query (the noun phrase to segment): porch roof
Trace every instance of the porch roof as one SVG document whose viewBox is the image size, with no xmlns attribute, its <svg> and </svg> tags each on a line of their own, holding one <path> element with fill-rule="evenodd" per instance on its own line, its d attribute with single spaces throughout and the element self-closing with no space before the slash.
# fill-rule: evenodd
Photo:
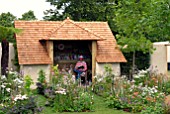
<svg viewBox="0 0 170 114">
<path fill-rule="evenodd" d="M 18 28 L 23 30 L 22 34 L 16 35 L 17 45 L 18 52 L 19 64 L 49 64 L 53 63 L 49 56 L 47 51 L 43 46 L 40 40 L 97 40 L 97 53 L 96 60 L 101 63 L 104 62 L 110 63 L 113 62 L 126 62 L 126 60 L 123 55 L 122 53 L 117 47 L 116 41 L 107 23 L 108 22 L 77 22 L 73 21 L 68 18 L 63 21 L 15 21 L 15 28 Z"/>
<path fill-rule="evenodd" d="M 101 36 L 91 31 L 87 28 L 84 28 L 80 26 L 76 23 L 68 18 L 66 19 L 62 22 L 61 23 L 59 26 L 57 26 L 52 30 L 50 32 L 47 36 L 42 39 L 44 40 L 103 40 L 105 39 Z"/>
</svg>

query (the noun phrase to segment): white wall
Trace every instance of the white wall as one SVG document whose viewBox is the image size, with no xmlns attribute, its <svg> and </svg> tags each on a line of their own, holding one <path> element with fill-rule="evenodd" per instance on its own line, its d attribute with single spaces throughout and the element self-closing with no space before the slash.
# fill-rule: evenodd
<svg viewBox="0 0 170 114">
<path fill-rule="evenodd" d="M 34 86 L 33 84 L 32 88 L 35 88 L 36 86 L 37 79 L 39 75 L 38 74 L 41 69 L 46 73 L 46 81 L 49 82 L 49 77 L 50 79 L 49 75 L 50 77 L 50 65 L 22 65 L 21 64 L 20 69 L 24 74 L 25 75 L 30 75 L 34 82 Z"/>
<path fill-rule="evenodd" d="M 167 73 L 167 46 L 163 43 L 153 43 L 153 47 L 157 49 L 152 53 L 154 54 L 151 54 L 151 58 L 150 62 L 153 70 L 157 71 L 157 73 L 161 73 L 166 75 Z"/>
<path fill-rule="evenodd" d="M 170 46 L 167 46 L 167 62 L 170 63 Z"/>
<path fill-rule="evenodd" d="M 120 64 L 118 63 L 96 63 L 96 74 L 103 74 L 105 72 L 105 68 L 104 68 L 106 64 L 107 64 L 111 65 L 113 72 L 116 76 L 120 76 Z"/>
<path fill-rule="evenodd" d="M 15 57 L 15 55 L 14 48 L 12 43 L 9 43 L 9 61 L 8 66 L 10 70 L 11 68 L 15 70 L 16 68 L 16 66 L 14 66 L 13 61 Z M 2 62 L 1 61 L 2 51 L 1 42 L 0 44 L 0 63 Z M 0 69 L 0 74 L 1 73 L 1 69 Z M 0 67 L 1 68 L 1 64 L 0 64 Z"/>
</svg>

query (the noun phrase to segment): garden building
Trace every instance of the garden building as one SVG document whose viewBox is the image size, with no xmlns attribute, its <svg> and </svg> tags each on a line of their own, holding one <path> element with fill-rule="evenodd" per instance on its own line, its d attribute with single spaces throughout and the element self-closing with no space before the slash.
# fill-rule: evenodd
<svg viewBox="0 0 170 114">
<path fill-rule="evenodd" d="M 169 41 L 164 41 L 166 42 L 154 42 L 153 45 L 154 49 L 155 49 L 151 55 L 150 63 L 151 65 L 151 69 L 157 73 L 160 74 L 160 73 L 166 75 L 168 75 L 169 77 L 170 73 L 169 70 L 170 72 L 170 45 Z"/>
<path fill-rule="evenodd" d="M 58 64 L 60 69 L 69 69 L 74 66 L 76 62 L 79 55 L 82 54 L 88 66 L 88 71 L 91 71 L 92 80 L 94 75 L 102 73 L 104 70 L 104 66 L 106 63 L 111 65 L 115 74 L 120 75 L 120 62 L 126 62 L 126 60 L 122 53 L 118 47 L 115 39 L 110 28 L 109 27 L 107 22 L 76 22 L 67 18 L 66 20 L 60 21 L 15 21 L 15 28 L 22 29 L 22 33 L 16 36 L 17 46 L 18 52 L 18 56 L 20 68 L 25 74 L 29 74 L 34 80 L 36 82 L 38 75 L 39 70 L 41 69 L 45 71 L 47 76 L 50 76 L 51 66 Z"/>
</svg>

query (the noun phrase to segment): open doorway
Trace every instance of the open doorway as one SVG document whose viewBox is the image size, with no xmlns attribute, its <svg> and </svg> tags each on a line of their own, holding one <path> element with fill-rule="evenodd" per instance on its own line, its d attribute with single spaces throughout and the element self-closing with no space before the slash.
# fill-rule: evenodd
<svg viewBox="0 0 170 114">
<path fill-rule="evenodd" d="M 92 61 L 91 46 L 92 42 L 90 41 L 54 41 L 54 65 L 58 64 L 59 66 L 59 70 L 64 70 L 68 71 L 68 70 L 72 69 L 72 72 L 74 68 L 76 63 L 78 60 L 79 55 L 83 55 L 84 59 L 84 60 L 87 64 L 87 80 L 88 82 L 92 81 Z M 82 81 L 85 81 L 83 78 Z"/>
</svg>

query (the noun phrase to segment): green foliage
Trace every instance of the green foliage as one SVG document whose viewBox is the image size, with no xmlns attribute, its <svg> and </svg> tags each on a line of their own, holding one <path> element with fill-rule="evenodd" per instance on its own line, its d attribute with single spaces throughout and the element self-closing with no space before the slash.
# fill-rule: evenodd
<svg viewBox="0 0 170 114">
<path fill-rule="evenodd" d="M 163 91 L 163 93 L 164 91 L 166 95 L 170 94 L 170 80 L 168 80 L 164 82 L 163 85 L 163 89 L 162 87 Z"/>
<path fill-rule="evenodd" d="M 41 69 L 38 74 L 39 74 L 39 76 L 37 80 L 41 83 L 46 83 L 46 79 L 45 72 Z"/>
<path fill-rule="evenodd" d="M 27 94 L 30 95 L 31 93 L 31 88 L 30 88 L 33 83 L 34 85 L 33 81 L 29 75 L 26 75 L 24 78 L 24 89 L 25 89 Z"/>
<path fill-rule="evenodd" d="M 13 34 L 14 36 L 14 33 L 20 33 L 22 31 L 20 29 L 16 29 L 12 27 L 8 27 L 0 26 L 0 38 L 1 40 L 9 38 L 8 37 L 8 35 Z"/>
<path fill-rule="evenodd" d="M 6 27 L 14 27 L 14 23 L 13 25 L 14 20 L 16 20 L 16 17 L 12 14 L 9 12 L 7 13 L 1 13 L 0 18 L 0 25 Z"/>
<path fill-rule="evenodd" d="M 40 94 L 44 95 L 44 91 L 46 88 L 47 87 L 46 76 L 45 72 L 41 69 L 38 74 L 39 74 L 39 76 L 37 80 L 39 81 L 36 83 L 37 87 L 37 91 L 39 95 Z"/>
<path fill-rule="evenodd" d="M 140 36 L 136 37 L 129 37 L 129 38 L 125 36 L 126 37 L 117 35 L 118 40 L 118 44 L 121 45 L 121 50 L 124 52 L 133 52 L 140 51 L 144 53 L 151 52 L 153 51 L 153 46 L 150 40 L 148 40 L 144 37 Z"/>
<path fill-rule="evenodd" d="M 19 20 L 37 20 L 35 14 L 34 16 L 34 12 L 30 10 L 29 11 L 23 14 L 22 13 L 22 18 L 17 19 Z"/>
<path fill-rule="evenodd" d="M 130 38 L 144 38 L 148 39 L 152 41 L 164 41 L 169 40 L 170 33 L 166 31 L 170 29 L 169 22 L 170 16 L 169 7 L 170 3 L 169 0 L 144 0 L 140 1 L 132 0 L 122 0 L 114 7 L 117 9 L 115 13 L 116 17 L 115 15 L 114 21 L 117 27 L 119 33 L 121 37 Z"/>
<path fill-rule="evenodd" d="M 156 103 L 154 106 L 150 105 L 151 106 L 147 106 L 145 110 L 141 110 L 143 111 L 139 114 L 164 114 L 164 110 L 161 103 Z"/>
<path fill-rule="evenodd" d="M 14 20 L 16 20 L 16 17 L 12 14 L 8 12 L 9 13 L 2 13 L 0 16 L 0 26 L 7 27 L 14 27 Z M 13 32 L 8 32 L 7 37 L 6 35 L 4 36 L 5 33 L 1 31 L 3 30 L 0 31 L 3 33 L 0 33 L 2 37 L 0 37 L 0 41 L 2 41 L 3 38 L 7 38 L 9 42 L 14 42 L 15 41 L 14 34 Z M 2 27 L 1 29 L 3 29 Z"/>
<path fill-rule="evenodd" d="M 60 112 L 78 112 L 89 111 L 93 111 L 94 109 L 93 102 L 94 104 L 93 97 L 90 93 L 81 91 L 76 94 L 73 94 L 70 90 L 69 93 L 63 94 L 59 93 L 61 94 L 56 94 L 56 96 L 54 106 L 55 109 Z"/>
</svg>

